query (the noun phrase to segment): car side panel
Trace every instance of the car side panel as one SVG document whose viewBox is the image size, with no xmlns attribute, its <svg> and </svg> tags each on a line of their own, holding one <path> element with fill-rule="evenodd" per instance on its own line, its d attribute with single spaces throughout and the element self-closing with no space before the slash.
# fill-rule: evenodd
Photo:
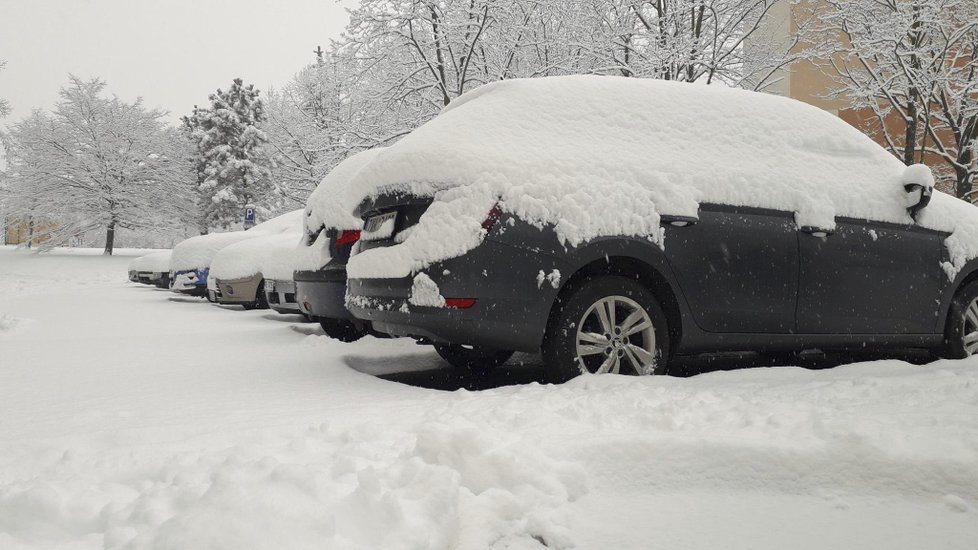
<svg viewBox="0 0 978 550">
<path fill-rule="evenodd" d="M 795 327 L 795 310 L 798 288 L 798 257 L 796 227 L 792 214 L 765 209 L 732 207 L 703 204 L 700 210 L 698 223 L 680 227 L 666 225 L 665 254 L 686 297 L 696 323 L 703 331 L 723 333 L 792 333 Z"/>
<path fill-rule="evenodd" d="M 942 295 L 949 281 L 942 267 L 944 234 L 912 226 L 903 226 L 839 218 L 835 232 L 822 238 L 801 231 L 798 236 L 801 255 L 800 288 L 798 306 L 798 332 L 812 334 L 898 334 L 940 332 L 940 306 Z"/>
</svg>

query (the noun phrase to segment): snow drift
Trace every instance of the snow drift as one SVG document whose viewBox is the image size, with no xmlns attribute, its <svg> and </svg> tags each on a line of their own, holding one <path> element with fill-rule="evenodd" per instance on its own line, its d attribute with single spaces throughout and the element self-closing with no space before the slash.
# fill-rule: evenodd
<svg viewBox="0 0 978 550">
<path fill-rule="evenodd" d="M 207 268 L 218 251 L 234 243 L 259 237 L 299 231 L 302 223 L 302 210 L 297 210 L 282 215 L 260 224 L 247 231 L 240 231 L 203 235 L 190 238 L 178 244 L 173 248 L 169 270 L 175 271 Z"/>
<path fill-rule="evenodd" d="M 453 101 L 440 115 L 377 156 L 355 175 L 350 187 L 365 195 L 396 189 L 437 198 L 408 237 L 396 246 L 372 249 L 352 258 L 348 268 L 352 277 L 406 277 L 432 262 L 463 254 L 480 243 L 484 235 L 480 224 L 494 204 L 535 224 L 552 225 L 561 241 L 574 246 L 603 235 L 645 236 L 663 246 L 658 223 L 662 214 L 696 216 L 701 202 L 795 211 L 797 224 L 833 229 L 836 215 L 909 225 L 903 181 L 904 165 L 869 138 L 834 115 L 795 100 L 742 90 L 645 79 L 586 76 L 570 76 L 504 81 L 486 85 Z M 949 242 L 955 266 L 978 255 L 978 210 L 946 195 L 938 193 L 919 219 L 924 226 L 956 233 Z"/>
</svg>

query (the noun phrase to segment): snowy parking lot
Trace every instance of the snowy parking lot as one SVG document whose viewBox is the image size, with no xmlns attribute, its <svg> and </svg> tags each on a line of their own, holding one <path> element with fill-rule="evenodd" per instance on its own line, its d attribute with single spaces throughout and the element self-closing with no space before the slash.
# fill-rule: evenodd
<svg viewBox="0 0 978 550">
<path fill-rule="evenodd" d="M 41 256 L 0 247 L 0 549 L 50 548 L 91 549 L 406 548 L 418 549 L 805 548 L 970 549 L 978 548 L 978 358 L 922 364 L 883 360 L 823 368 L 769 367 L 714 371 L 687 377 L 586 376 L 559 386 L 536 384 L 537 358 L 518 355 L 489 381 L 469 380 L 449 370 L 431 350 L 408 341 L 367 338 L 349 345 L 332 340 L 300 317 L 216 305 L 126 281 L 127 256 L 103 257 L 96 251 L 55 251 Z"/>
</svg>

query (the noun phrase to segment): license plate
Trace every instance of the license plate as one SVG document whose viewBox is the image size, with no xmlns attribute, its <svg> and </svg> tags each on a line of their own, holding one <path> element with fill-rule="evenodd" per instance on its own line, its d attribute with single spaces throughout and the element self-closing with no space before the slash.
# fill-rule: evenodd
<svg viewBox="0 0 978 550">
<path fill-rule="evenodd" d="M 393 235 L 395 221 L 397 212 L 391 212 L 372 217 L 367 220 L 364 231 L 361 234 L 361 240 L 379 240 L 389 238 Z"/>
</svg>

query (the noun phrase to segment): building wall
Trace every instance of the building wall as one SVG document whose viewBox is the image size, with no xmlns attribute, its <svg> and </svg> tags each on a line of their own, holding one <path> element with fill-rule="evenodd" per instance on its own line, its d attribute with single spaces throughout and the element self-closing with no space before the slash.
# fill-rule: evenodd
<svg viewBox="0 0 978 550">
<path fill-rule="evenodd" d="M 881 123 L 871 109 L 852 109 L 849 102 L 844 95 L 828 98 L 835 86 L 834 69 L 828 60 L 802 60 L 794 63 L 779 73 L 783 81 L 765 91 L 803 101 L 836 115 L 871 137 L 881 145 L 887 147 L 882 128 L 884 123 L 890 135 L 902 136 L 905 132 L 903 120 L 894 114 Z M 769 12 L 769 18 L 764 28 L 761 40 L 768 41 L 773 38 L 787 46 L 799 32 L 799 22 L 809 15 L 819 4 L 819 0 L 803 0 L 799 2 L 782 2 Z M 935 168 L 944 168 L 944 161 L 935 155 L 929 155 L 923 159 L 925 163 Z M 839 56 L 845 39 L 839 36 Z M 799 44 L 795 49 L 800 52 L 807 44 Z M 902 145 L 902 141 L 896 140 L 898 146 Z"/>
<path fill-rule="evenodd" d="M 30 237 L 31 231 L 30 223 L 26 220 L 8 220 L 6 225 L 5 240 L 5 244 L 14 245 L 26 244 Z M 50 237 L 41 233 L 46 233 L 45 229 L 52 229 L 54 225 L 44 225 L 34 226 L 34 235 L 33 244 L 42 244 L 48 241 Z"/>
</svg>

